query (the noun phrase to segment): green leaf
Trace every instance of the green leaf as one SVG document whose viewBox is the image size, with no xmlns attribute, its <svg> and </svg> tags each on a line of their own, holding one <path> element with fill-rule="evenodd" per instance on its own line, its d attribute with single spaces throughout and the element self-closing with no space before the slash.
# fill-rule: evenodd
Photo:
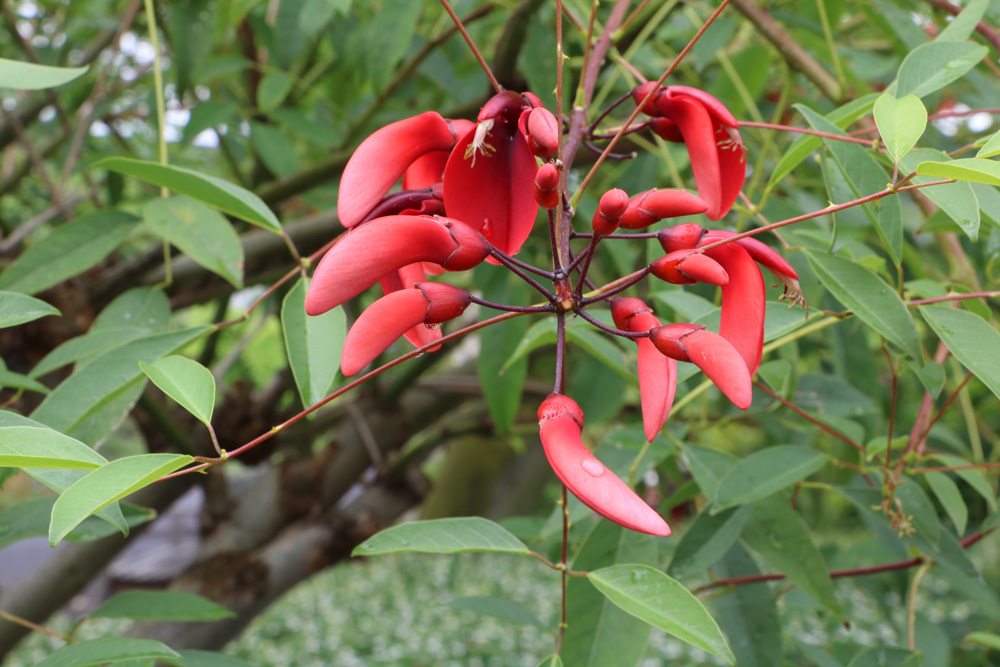
<svg viewBox="0 0 1000 667">
<path fill-rule="evenodd" d="M 290 76 L 280 71 L 274 71 L 266 74 L 261 81 L 257 94 L 257 101 L 258 107 L 263 113 L 268 113 L 278 108 L 291 91 L 294 82 Z"/>
<path fill-rule="evenodd" d="M 929 471 L 925 476 L 931 489 L 945 510 L 954 525 L 959 536 L 963 535 L 966 528 L 968 516 L 968 510 L 957 485 L 947 474 L 937 471 Z"/>
<path fill-rule="evenodd" d="M 825 145 L 832 155 L 839 170 L 854 196 L 858 198 L 885 190 L 890 178 L 872 152 L 855 144 L 829 139 L 823 139 Z M 861 209 L 874 226 L 894 264 L 898 266 L 901 260 L 903 235 L 901 207 L 897 197 L 885 197 L 879 200 L 862 205 Z M 834 134 L 844 135 L 840 129 L 803 104 L 795 104 L 795 108 L 802 114 L 814 129 Z"/>
<path fill-rule="evenodd" d="M 145 375 L 160 389 L 204 424 L 210 425 L 212 417 L 216 395 L 215 379 L 209 370 L 196 361 L 177 355 L 171 355 L 149 363 L 139 361 L 139 366 Z"/>
<path fill-rule="evenodd" d="M 174 332 L 155 334 L 131 342 L 116 349 L 110 350 L 76 372 L 55 388 L 52 392 L 31 414 L 34 419 L 60 431 L 70 434 L 86 427 L 86 422 L 118 397 L 134 389 L 136 381 L 144 377 L 138 365 L 142 361 L 149 362 L 176 351 L 212 329 L 207 325 Z"/>
<path fill-rule="evenodd" d="M 48 656 L 45 660 L 36 664 L 36 667 L 88 667 L 137 660 L 160 660 L 173 665 L 181 665 L 180 655 L 159 641 L 146 639 L 115 637 L 107 637 L 99 639 L 89 640 L 67 645 Z"/>
<path fill-rule="evenodd" d="M 909 312 L 897 293 L 881 278 L 855 262 L 833 255 L 821 255 L 806 251 L 808 261 L 823 285 L 837 300 L 852 311 L 865 323 L 914 360 L 921 360 L 921 347 L 915 326 Z"/>
<path fill-rule="evenodd" d="M 89 67 L 54 67 L 0 58 L 0 89 L 29 90 L 38 90 L 60 86 L 81 76 L 87 71 Z"/>
<path fill-rule="evenodd" d="M 919 308 L 921 315 L 956 358 L 989 388 L 995 395 L 1000 396 L 1000 333 L 981 317 L 968 311 L 940 306 L 927 306 Z"/>
<path fill-rule="evenodd" d="M 124 618 L 138 620 L 179 621 L 211 621 L 234 617 L 234 612 L 204 597 L 187 592 L 167 590 L 131 590 L 116 594 L 104 602 L 95 610 L 89 614 L 89 618 Z"/>
<path fill-rule="evenodd" d="M 821 138 L 811 135 L 801 135 L 792 144 L 776 165 L 768 182 L 767 191 L 780 181 L 822 145 Z M 880 94 L 873 93 L 847 103 L 826 115 L 825 119 L 836 126 L 841 131 L 869 113 Z"/>
<path fill-rule="evenodd" d="M 578 667 L 602 667 L 613 664 L 617 667 L 635 667 L 641 663 L 651 634 L 650 626 L 621 609 L 602 595 L 594 586 L 581 578 L 573 577 L 567 583 L 567 615 L 574 620 L 565 631 L 561 654 L 566 664 Z M 658 548 L 656 537 L 628 530 L 609 521 L 598 521 L 590 530 L 572 561 L 572 570 L 591 571 L 618 561 L 656 565 Z"/>
<path fill-rule="evenodd" d="M 994 490 L 982 470 L 967 467 L 953 471 L 956 475 L 960 477 L 984 499 L 992 512 L 997 512 L 999 508 Z M 942 454 L 936 454 L 932 456 L 946 466 L 955 467 L 970 466 L 970 462 L 957 456 Z"/>
<path fill-rule="evenodd" d="M 0 467 L 62 469 L 91 470 L 99 467 L 107 462 L 105 458 L 84 443 L 51 429 L 27 426 L 0 426 Z"/>
<path fill-rule="evenodd" d="M 863 650 L 848 663 L 848 667 L 920 667 L 922 663 L 921 655 L 902 648 L 892 648 L 878 647 Z"/>
<path fill-rule="evenodd" d="M 564 664 L 562 660 L 559 655 L 552 655 L 542 660 L 537 667 L 564 667 Z"/>
<path fill-rule="evenodd" d="M 690 526 L 685 530 L 674 552 L 668 572 L 682 578 L 701 574 L 723 557 L 738 539 L 750 516 L 750 507 L 739 507 L 716 513 L 701 511 Z"/>
<path fill-rule="evenodd" d="M 964 42 L 970 37 L 989 6 L 991 0 L 971 0 L 966 2 L 960 14 L 944 27 L 934 40 L 937 42 Z"/>
<path fill-rule="evenodd" d="M 42 496 L 23 501 L 0 510 L 0 548 L 30 537 L 43 537 L 47 535 L 52 507 L 58 496 Z M 81 542 L 90 542 L 110 535 L 117 531 L 118 527 L 105 520 L 90 516 L 66 537 L 66 541 Z M 155 518 L 156 513 L 152 510 L 123 502 L 121 508 L 126 526 L 130 528 L 144 524 Z"/>
<path fill-rule="evenodd" d="M 566 326 L 566 339 L 579 347 L 590 356 L 616 372 L 628 381 L 634 381 L 636 376 L 626 368 L 623 350 L 603 336 L 593 331 L 592 325 L 581 320 L 577 320 Z M 545 318 L 533 324 L 524 335 L 511 355 L 500 369 L 503 372 L 538 348 L 548 345 L 554 345 L 556 341 L 556 324 L 552 318 Z"/>
<path fill-rule="evenodd" d="M 31 391 L 37 393 L 46 394 L 50 393 L 49 388 L 28 376 L 8 370 L 4 361 L 0 358 L 0 388 L 9 388 L 19 390 Z"/>
<path fill-rule="evenodd" d="M 742 539 L 749 548 L 761 556 L 779 571 L 783 573 L 805 593 L 813 597 L 834 614 L 842 614 L 824 558 L 812 541 L 807 526 L 799 514 L 791 508 L 784 494 L 777 494 L 757 502 L 753 507 L 751 518 L 743 530 Z"/>
<path fill-rule="evenodd" d="M 0 291 L 0 328 L 12 327 L 47 316 L 59 316 L 62 314 L 57 309 L 45 302 L 23 294 L 5 291 Z"/>
<path fill-rule="evenodd" d="M 81 216 L 75 220 L 57 227 L 48 235 L 30 246 L 0 274 L 0 289 L 32 294 L 40 292 L 83 272 L 99 263 L 119 245 L 130 233 L 138 219 L 134 216 L 116 211 L 102 211 Z"/>
<path fill-rule="evenodd" d="M 273 232 L 281 233 L 280 223 L 274 214 L 259 197 L 251 192 L 224 180 L 189 169 L 129 158 L 111 157 L 98 161 L 92 166 L 122 173 L 190 197 L 216 208 L 224 212 Z"/>
<path fill-rule="evenodd" d="M 435 553 L 439 554 L 471 552 L 494 552 L 526 555 L 531 553 L 527 546 L 500 525 L 479 517 L 457 517 L 441 519 L 410 522 L 390 527 L 378 533 L 353 549 L 352 556 L 370 556 L 402 552 Z"/>
<path fill-rule="evenodd" d="M 484 596 L 470 596 L 451 599 L 447 606 L 454 609 L 470 611 L 477 614 L 494 618 L 506 623 L 517 625 L 540 627 L 541 623 L 530 610 L 520 604 L 504 598 Z"/>
<path fill-rule="evenodd" d="M 1000 129 L 989 138 L 977 152 L 975 157 L 983 159 L 992 158 L 1000 155 Z"/>
<path fill-rule="evenodd" d="M 901 510 L 904 514 L 910 517 L 918 535 L 924 538 L 936 552 L 941 542 L 942 528 L 935 507 L 921 486 L 910 478 L 902 478 L 895 488 L 895 495 Z"/>
<path fill-rule="evenodd" d="M 978 158 L 966 158 L 947 161 L 929 161 L 918 164 L 917 173 L 923 175 L 989 185 L 1000 186 L 1000 162 L 976 157 Z"/>
<path fill-rule="evenodd" d="M 683 450 L 683 455 L 694 478 L 702 492 L 713 502 L 719 490 L 719 482 L 725 476 L 729 469 L 737 463 L 738 459 L 730 454 L 711 449 L 690 445 L 686 445 Z"/>
<path fill-rule="evenodd" d="M 342 308 L 336 308 L 318 316 L 306 316 L 304 303 L 309 280 L 303 278 L 287 294 L 282 302 L 281 313 L 282 328 L 289 364 L 304 407 L 313 405 L 326 396 L 332 387 L 339 368 L 346 331 L 346 317 Z"/>
<path fill-rule="evenodd" d="M 982 631 L 978 631 L 967 634 L 962 641 L 963 644 L 977 644 L 992 650 L 1000 651 L 1000 636 L 992 633 Z"/>
<path fill-rule="evenodd" d="M 729 641 L 732 650 L 738 657 L 739 667 L 772 667 L 787 664 L 784 659 L 782 641 L 782 630 L 774 594 L 769 586 L 737 586 L 712 600 L 712 608 Z M 737 543 L 713 569 L 715 577 L 723 578 L 758 575 L 760 572 L 749 553 Z"/>
<path fill-rule="evenodd" d="M 590 572 L 587 576 L 589 581 L 610 600 L 627 612 L 685 642 L 710 653 L 730 664 L 735 664 L 735 659 L 718 625 L 698 599 L 681 584 L 653 567 L 640 564 L 620 564 Z"/>
<path fill-rule="evenodd" d="M 159 236 L 179 249 L 199 265 L 219 275 L 235 287 L 243 287 L 244 252 L 239 237 L 228 220 L 215 209 L 186 196 L 151 199 L 143 208 L 143 218 L 147 226 Z"/>
<path fill-rule="evenodd" d="M 920 99 L 913 94 L 898 98 L 887 92 L 879 97 L 874 106 L 874 119 L 889 156 L 896 163 L 913 148 L 924 132 L 927 122 L 927 111 Z"/>
<path fill-rule="evenodd" d="M 193 458 L 187 455 L 157 453 L 124 457 L 110 462 L 91 472 L 66 488 L 56 501 L 53 507 L 49 532 L 49 541 L 52 546 L 56 545 L 74 528 L 96 511 L 154 482 L 164 475 L 174 472 L 191 462 Z"/>
<path fill-rule="evenodd" d="M 988 47 L 967 42 L 954 42 L 946 41 L 929 43 L 920 46 L 909 53 L 900 66 L 897 78 L 890 90 L 898 97 L 913 95 L 921 98 L 942 88 L 962 77 L 987 55 Z"/>
<path fill-rule="evenodd" d="M 920 191 L 930 199 L 974 241 L 978 239 L 981 218 L 979 202 L 971 184 L 965 181 L 931 186 Z M 948 160 L 948 156 L 941 151 L 933 149 L 915 149 L 900 162 L 900 166 L 907 171 L 915 171 L 921 162 L 936 160 Z M 911 181 L 916 184 L 930 182 L 933 178 L 926 176 L 917 176 Z"/>
<path fill-rule="evenodd" d="M 718 491 L 714 499 L 716 512 L 727 508 L 751 503 L 768 496 L 807 477 L 825 466 L 827 461 L 826 455 L 805 447 L 793 445 L 768 447 L 740 460 L 721 479 L 718 484 Z"/>
<path fill-rule="evenodd" d="M 272 125 L 251 122 L 251 140 L 254 150 L 268 170 L 277 176 L 284 178 L 292 176 L 299 171 L 299 165 L 293 142 L 289 138 L 281 129 Z"/>
<path fill-rule="evenodd" d="M 202 650 L 196 650 L 193 649 L 180 651 L 183 667 L 255 667 L 249 663 L 231 656 L 215 652 Z"/>
</svg>

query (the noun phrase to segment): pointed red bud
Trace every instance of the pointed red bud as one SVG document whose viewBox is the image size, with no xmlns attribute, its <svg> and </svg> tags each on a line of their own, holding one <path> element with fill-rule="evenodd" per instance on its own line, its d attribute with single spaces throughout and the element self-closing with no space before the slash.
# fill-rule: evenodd
<svg viewBox="0 0 1000 667">
<path fill-rule="evenodd" d="M 669 253 L 681 249 L 690 249 L 696 247 L 707 231 L 701 226 L 695 223 L 682 223 L 662 230 L 657 233 L 658 240 L 665 251 Z"/>
<path fill-rule="evenodd" d="M 480 263 L 488 254 L 488 245 L 481 234 L 460 222 L 446 218 L 434 218 L 419 216 L 390 216 L 373 220 L 350 231 L 320 261 L 308 290 L 305 303 L 307 314 L 317 315 L 337 306 L 359 294 L 386 275 L 412 263 L 421 261 L 434 262 L 451 271 L 467 270 Z"/>
<path fill-rule="evenodd" d="M 656 82 L 646 82 L 635 87 L 631 93 L 634 104 L 639 105 L 644 100 L 651 90 L 657 87 Z M 642 112 L 648 115 L 659 115 L 656 106 L 656 101 L 659 96 L 663 94 L 664 89 L 660 88 L 659 92 L 654 94 L 646 104 L 641 108 Z"/>
<path fill-rule="evenodd" d="M 367 365 L 412 327 L 419 324 L 435 324 L 453 319 L 461 314 L 470 302 L 470 294 L 464 290 L 441 283 L 422 283 L 413 287 L 392 292 L 377 300 L 362 312 L 346 336 L 341 359 L 341 370 L 346 378 L 355 374 Z"/>
<path fill-rule="evenodd" d="M 530 149 L 534 155 L 544 160 L 548 160 L 557 154 L 559 146 L 560 130 L 559 122 L 552 113 L 543 107 L 537 107 L 523 111 L 521 118 L 521 131 L 528 143 Z"/>
<path fill-rule="evenodd" d="M 752 397 L 752 386 L 750 373 L 740 353 L 724 338 L 707 330 L 703 326 L 688 324 L 673 324 L 650 330 L 651 341 L 661 353 L 672 358 L 693 363 L 705 373 L 727 398 L 741 409 L 747 409 L 750 405 Z"/>
<path fill-rule="evenodd" d="M 638 377 L 645 438 L 650 442 L 660 433 L 668 418 L 674 400 L 676 388 L 676 361 L 660 353 L 649 338 L 634 339 L 638 347 Z M 611 300 L 611 311 L 616 327 L 623 330 L 636 333 L 645 332 L 660 325 L 649 307 L 639 299 L 632 297 L 622 297 Z"/>
<path fill-rule="evenodd" d="M 707 210 L 707 204 L 699 197 L 684 190 L 670 189 L 654 189 L 638 194 L 631 198 L 625 212 L 620 218 L 620 227 L 631 229 L 638 229 L 646 227 L 664 218 L 670 218 L 702 213 Z"/>
<path fill-rule="evenodd" d="M 345 167 L 340 181 L 338 201 L 338 215 L 341 223 L 349 228 L 359 224 L 414 162 L 423 155 L 435 151 L 448 151 L 456 141 L 447 121 L 435 112 L 426 112 L 416 116 L 392 123 L 378 130 L 364 140 L 354 152 Z"/>
<path fill-rule="evenodd" d="M 781 278 L 786 278 L 794 280 L 799 279 L 796 271 L 779 252 L 754 237 L 745 237 L 734 242 L 739 245 L 756 261 Z M 735 236 L 735 232 L 719 230 L 712 230 L 707 232 L 702 243 L 705 244 Z"/>
<path fill-rule="evenodd" d="M 542 207 L 548 209 L 553 209 L 558 206 L 560 198 L 559 186 L 560 176 L 558 168 L 552 163 L 545 163 L 539 167 L 536 174 L 533 193 L 535 201 Z"/>
<path fill-rule="evenodd" d="M 704 251 L 706 255 L 717 261 L 726 271 L 730 281 L 722 287 L 722 300 L 719 333 L 737 349 L 744 359 L 750 374 L 755 373 L 760 364 L 763 344 L 766 294 L 762 274 L 753 259 L 740 245 L 732 243 Z"/>
<path fill-rule="evenodd" d="M 651 272 L 657 277 L 667 282 L 677 284 L 690 284 L 700 282 L 721 286 L 728 284 L 729 276 L 718 262 L 696 250 L 677 250 L 658 259 L 650 266 Z"/>
<path fill-rule="evenodd" d="M 540 437 L 546 456 L 554 472 L 573 494 L 597 513 L 624 527 L 641 532 L 661 536 L 670 535 L 670 529 L 664 520 L 624 482 L 603 464 L 587 449 L 582 440 L 583 412 L 574 400 L 562 394 L 552 393 L 544 400 L 538 410 Z"/>
<path fill-rule="evenodd" d="M 627 193 L 623 190 L 615 188 L 604 193 L 600 198 L 597 209 L 592 220 L 594 233 L 603 236 L 613 233 L 617 229 L 621 217 L 627 208 L 629 201 Z"/>
</svg>

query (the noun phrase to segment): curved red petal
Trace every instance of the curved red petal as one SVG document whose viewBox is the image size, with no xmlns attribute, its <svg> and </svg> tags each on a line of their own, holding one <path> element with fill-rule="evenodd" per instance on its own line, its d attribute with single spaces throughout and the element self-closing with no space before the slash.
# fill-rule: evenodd
<svg viewBox="0 0 1000 667">
<path fill-rule="evenodd" d="M 687 86 L 679 85 L 672 85 L 667 88 L 667 95 L 672 96 L 681 95 L 685 95 L 693 98 L 700 102 L 709 112 L 715 120 L 724 125 L 731 127 L 737 127 L 738 123 L 736 119 L 720 100 L 703 90 Z"/>
<path fill-rule="evenodd" d="M 345 377 L 352 376 L 370 363 L 414 325 L 423 324 L 429 304 L 424 294 L 417 288 L 407 288 L 392 292 L 378 299 L 362 312 L 346 335 L 341 360 L 341 370 Z"/>
<path fill-rule="evenodd" d="M 675 96 L 664 95 L 658 99 L 658 105 L 665 115 L 675 121 L 683 137 L 688 152 L 697 189 L 701 197 L 709 205 L 705 215 L 714 220 L 721 218 L 724 213 L 722 206 L 722 180 L 716 134 L 711 115 L 699 101 L 683 95 Z"/>
<path fill-rule="evenodd" d="M 718 262 L 726 271 L 729 277 L 729 283 L 722 287 L 721 319 L 719 333 L 735 347 L 744 359 L 751 374 L 755 373 L 760 364 L 763 344 L 766 294 L 762 274 L 751 256 L 741 247 L 734 243 L 704 251 L 707 255 Z"/>
<path fill-rule="evenodd" d="M 676 284 L 689 284 L 697 282 L 702 282 L 719 286 L 725 286 L 729 281 L 729 277 L 726 271 L 718 262 L 702 253 L 695 250 L 678 250 L 669 253 L 653 262 L 650 267 L 651 273 L 662 280 Z"/>
<path fill-rule="evenodd" d="M 708 216 L 715 221 L 727 214 L 738 198 L 746 177 L 746 151 L 737 129 L 717 125 L 715 137 L 719 151 L 718 155 L 721 183 L 721 193 L 719 211 L 716 217 Z"/>
<path fill-rule="evenodd" d="M 751 375 L 741 355 L 731 343 L 721 336 L 701 328 L 682 337 L 681 343 L 684 347 L 691 362 L 701 369 L 733 404 L 744 410 L 750 406 L 752 397 L 752 386 Z"/>
<path fill-rule="evenodd" d="M 446 121 L 436 112 L 430 111 L 392 123 L 378 130 L 368 137 L 358 146 L 345 166 L 340 182 L 338 200 L 338 218 L 345 227 L 357 225 L 390 189 L 416 159 L 429 152 L 447 150 L 453 145 L 455 139 Z"/>
<path fill-rule="evenodd" d="M 508 254 L 516 254 L 530 234 L 539 207 L 533 196 L 536 162 L 523 137 L 515 128 L 502 122 L 497 122 L 485 141 L 493 150 L 493 154 L 484 154 L 481 150 L 470 151 L 470 158 L 464 157 L 475 136 L 475 129 L 462 137 L 452 151 L 445 169 L 444 182 L 444 203 L 449 217 L 460 220 L 477 229 L 494 245 Z"/>
<path fill-rule="evenodd" d="M 653 189 L 635 196 L 630 201 L 620 221 L 621 227 L 632 229 L 642 228 L 662 219 L 696 214 L 706 212 L 708 208 L 707 202 L 700 197 L 686 191 L 677 189 Z"/>
<path fill-rule="evenodd" d="M 425 153 L 412 162 L 406 169 L 403 175 L 403 190 L 409 190 L 427 188 L 442 181 L 444 168 L 449 156 L 449 150 L 441 150 Z"/>
<path fill-rule="evenodd" d="M 799 277 L 796 271 L 778 251 L 753 237 L 747 237 L 734 241 L 750 254 L 752 258 L 776 275 L 795 280 Z M 734 236 L 736 232 L 717 230 L 711 230 L 705 236 L 705 244 Z"/>
<path fill-rule="evenodd" d="M 541 405 L 538 412 L 540 436 L 544 451 L 552 469 L 567 488 L 585 504 L 599 514 L 629 529 L 660 536 L 670 535 L 670 529 L 666 522 L 623 481 L 601 463 L 584 445 L 581 435 L 583 415 L 575 401 L 562 394 L 551 394 Z"/>
<path fill-rule="evenodd" d="M 390 273 L 415 262 L 428 261 L 437 263 L 449 270 L 465 270 L 481 262 L 487 254 L 487 246 L 481 235 L 455 220 L 417 216 L 389 216 L 374 220 L 351 230 L 320 261 L 306 295 L 306 312 L 311 315 L 317 315 L 337 306 L 360 293 Z"/>
<path fill-rule="evenodd" d="M 397 271 L 386 275 L 380 280 L 384 294 L 388 294 L 397 290 L 414 287 L 414 285 L 425 281 L 427 276 L 427 263 L 419 262 L 402 267 Z M 406 331 L 403 335 L 414 347 L 421 347 L 439 340 L 442 336 L 441 329 L 421 323 L 415 325 Z M 438 351 L 440 345 L 427 350 L 431 352 Z M 442 273 L 439 269 L 436 273 Z"/>
</svg>

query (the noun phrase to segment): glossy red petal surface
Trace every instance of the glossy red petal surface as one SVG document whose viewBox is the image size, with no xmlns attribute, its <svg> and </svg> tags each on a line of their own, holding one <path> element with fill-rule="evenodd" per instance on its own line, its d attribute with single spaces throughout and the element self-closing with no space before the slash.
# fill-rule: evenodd
<svg viewBox="0 0 1000 667">
<path fill-rule="evenodd" d="M 725 269 L 729 276 L 729 283 L 722 287 L 720 334 L 738 350 L 751 374 L 755 373 L 760 364 L 763 344 L 766 295 L 764 282 L 760 271 L 753 259 L 744 249 L 736 244 L 729 244 L 705 251 L 707 255 L 714 259 Z"/>
<path fill-rule="evenodd" d="M 446 121 L 438 113 L 430 111 L 392 123 L 378 130 L 363 141 L 352 155 L 344 169 L 339 187 L 338 204 L 338 218 L 345 227 L 357 225 L 394 185 L 410 165 L 421 156 L 432 151 L 447 151 L 453 144 L 455 139 Z"/>
<path fill-rule="evenodd" d="M 397 271 L 384 276 L 381 280 L 384 295 L 397 290 L 411 287 L 426 280 L 426 263 L 419 262 L 402 267 Z M 414 347 L 422 347 L 438 340 L 443 336 L 439 328 L 421 323 L 415 325 L 406 331 L 403 335 Z M 431 352 L 438 351 L 440 345 L 427 350 Z"/>
<path fill-rule="evenodd" d="M 538 412 L 541 442 L 550 466 L 566 487 L 585 504 L 599 514 L 629 529 L 660 536 L 670 535 L 670 529 L 664 520 L 624 482 L 596 458 L 584 445 L 581 435 L 583 415 L 575 401 L 561 394 L 552 394 L 541 405 Z"/>
<path fill-rule="evenodd" d="M 703 371 L 729 400 L 740 409 L 746 409 L 751 405 L 752 389 L 751 375 L 741 355 L 731 343 L 721 336 L 702 328 L 684 336 L 681 340 L 690 360 Z"/>
<path fill-rule="evenodd" d="M 411 190 L 429 187 L 442 181 L 444 169 L 451 151 L 445 150 L 424 153 L 407 167 L 403 175 L 403 190 Z"/>
<path fill-rule="evenodd" d="M 799 279 L 796 271 L 778 251 L 753 237 L 747 237 L 734 241 L 750 254 L 753 259 L 777 275 L 792 279 Z M 713 230 L 705 234 L 705 244 L 734 236 L 736 232 Z"/>
<path fill-rule="evenodd" d="M 423 323 L 429 304 L 424 294 L 417 288 L 406 288 L 389 293 L 377 300 L 364 310 L 347 333 L 341 359 L 341 370 L 345 377 L 352 376 L 370 363 L 414 325 Z"/>
</svg>

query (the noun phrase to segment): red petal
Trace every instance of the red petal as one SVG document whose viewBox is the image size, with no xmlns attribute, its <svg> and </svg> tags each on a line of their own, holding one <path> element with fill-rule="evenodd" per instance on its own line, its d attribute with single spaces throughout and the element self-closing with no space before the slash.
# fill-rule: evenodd
<svg viewBox="0 0 1000 667">
<path fill-rule="evenodd" d="M 733 345 L 724 338 L 707 330 L 701 329 L 684 336 L 681 341 L 686 350 L 691 362 L 698 366 L 727 397 L 740 409 L 746 409 L 750 406 L 752 397 L 752 387 L 751 376 L 740 354 Z"/>
<path fill-rule="evenodd" d="M 730 127 L 737 127 L 738 123 L 736 119 L 724 104 L 719 100 L 705 91 L 692 87 L 679 85 L 674 85 L 667 88 L 667 93 L 669 96 L 684 95 L 694 98 L 702 104 L 709 112 L 716 121 Z"/>
<path fill-rule="evenodd" d="M 412 327 L 423 323 L 428 307 L 428 301 L 421 291 L 415 288 L 408 288 L 395 291 L 378 299 L 362 312 L 346 336 L 341 359 L 341 369 L 344 376 L 348 377 L 355 374 L 367 365 Z"/>
<path fill-rule="evenodd" d="M 708 205 L 707 216 L 714 220 L 721 218 L 726 211 L 722 207 L 722 187 L 719 154 L 715 129 L 711 115 L 699 101 L 687 96 L 666 96 L 659 97 L 658 106 L 664 114 L 676 122 L 683 137 L 689 156 L 698 192 Z"/>
<path fill-rule="evenodd" d="M 364 140 L 354 152 L 344 169 L 339 187 L 338 214 L 341 223 L 346 227 L 356 226 L 390 189 L 416 159 L 429 152 L 447 150 L 453 145 L 455 139 L 445 119 L 435 112 L 426 112 L 416 116 L 395 122 L 378 130 Z"/>
<path fill-rule="evenodd" d="M 707 255 L 714 259 L 725 269 L 729 276 L 729 283 L 722 287 L 721 319 L 719 333 L 726 339 L 731 342 L 743 357 L 751 374 L 755 373 L 761 361 L 764 331 L 765 305 L 765 285 L 760 271 L 753 259 L 743 248 L 735 244 L 729 244 L 705 251 Z"/>
<path fill-rule="evenodd" d="M 562 394 L 551 394 L 541 405 L 538 412 L 541 442 L 551 467 L 559 478 L 573 494 L 597 513 L 629 529 L 660 536 L 670 535 L 670 529 L 664 520 L 624 482 L 602 464 L 584 445 L 581 435 L 583 414 L 576 402 Z"/>
<path fill-rule="evenodd" d="M 448 159 L 449 151 L 445 150 L 426 153 L 418 158 L 408 166 L 403 175 L 403 190 L 409 190 L 427 188 L 442 181 L 444 168 Z"/>
<path fill-rule="evenodd" d="M 726 285 L 729 281 L 729 276 L 723 267 L 713 259 L 695 250 L 678 250 L 667 254 L 654 262 L 650 267 L 652 273 L 657 277 L 668 282 L 676 284 L 688 284 L 700 282 L 721 286 Z"/>
<path fill-rule="evenodd" d="M 645 227 L 661 219 L 683 216 L 707 212 L 708 206 L 702 198 L 684 190 L 672 189 L 653 189 L 635 196 L 630 200 L 627 208 L 620 221 L 620 225 L 625 228 L 636 229 Z"/>
<path fill-rule="evenodd" d="M 753 237 L 744 237 L 735 242 L 748 252 L 753 259 L 767 268 L 774 274 L 795 280 L 799 279 L 796 271 L 778 251 Z M 705 234 L 705 244 L 734 236 L 736 232 L 713 230 Z"/>
<path fill-rule="evenodd" d="M 433 218 L 418 216 L 390 216 L 371 221 L 349 231 L 320 261 L 306 295 L 306 312 L 311 315 L 317 315 L 337 306 L 360 293 L 388 274 L 414 262 L 425 261 L 439 263 L 447 270 L 466 270 L 481 262 L 487 254 L 487 246 L 481 235 L 458 222 L 447 218 Z"/>
<path fill-rule="evenodd" d="M 388 274 L 381 279 L 381 283 L 384 294 L 411 287 L 426 280 L 426 264 L 419 262 L 399 268 L 399 271 Z M 441 329 L 420 323 L 407 330 L 403 335 L 414 347 L 421 347 L 434 342 L 442 337 Z M 439 350 L 441 346 L 437 346 L 427 351 L 432 352 Z"/>
<path fill-rule="evenodd" d="M 532 230 L 538 208 L 533 196 L 536 163 L 522 135 L 510 125 L 497 121 L 486 142 L 496 150 L 492 155 L 476 154 L 474 165 L 472 158 L 465 158 L 466 150 L 473 141 L 475 129 L 462 137 L 452 151 L 445 170 L 444 181 L 444 203 L 449 217 L 458 219 L 481 231 L 492 244 L 508 254 L 516 254 Z"/>
<path fill-rule="evenodd" d="M 711 219 L 718 219 L 725 215 L 732 207 L 738 197 L 744 183 L 746 175 L 746 151 L 739 134 L 738 130 L 717 125 L 715 138 L 719 151 L 719 163 L 721 178 L 721 190 L 720 211 L 717 217 Z"/>
</svg>

